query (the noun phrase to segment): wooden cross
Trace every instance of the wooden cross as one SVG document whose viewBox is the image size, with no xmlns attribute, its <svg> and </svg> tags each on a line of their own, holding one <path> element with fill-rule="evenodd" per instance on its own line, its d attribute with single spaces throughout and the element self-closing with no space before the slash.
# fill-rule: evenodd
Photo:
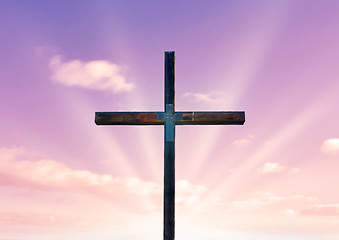
<svg viewBox="0 0 339 240">
<path fill-rule="evenodd" d="M 234 112 L 176 112 L 175 110 L 175 54 L 172 50 L 171 52 L 165 52 L 165 112 L 95 112 L 95 123 L 98 125 L 164 125 L 164 233 L 164 240 L 174 240 L 175 226 L 175 125 L 243 125 L 245 121 L 245 112 L 242 111 Z"/>
</svg>

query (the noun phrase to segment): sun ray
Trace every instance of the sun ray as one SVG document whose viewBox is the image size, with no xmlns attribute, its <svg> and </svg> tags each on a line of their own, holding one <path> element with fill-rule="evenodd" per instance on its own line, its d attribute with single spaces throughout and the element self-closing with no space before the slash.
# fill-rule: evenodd
<svg viewBox="0 0 339 240">
<path fill-rule="evenodd" d="M 285 144 L 295 137 L 300 134 L 308 128 L 310 124 L 320 120 L 328 112 L 332 110 L 333 101 L 336 97 L 338 88 L 337 84 L 332 87 L 326 92 L 322 95 L 316 99 L 303 111 L 288 122 L 280 131 L 275 134 L 269 139 L 260 148 L 250 155 L 250 157 L 244 162 L 240 163 L 240 167 L 236 169 L 236 171 L 221 184 L 218 187 L 215 191 L 218 192 L 231 192 L 237 182 L 242 178 L 246 178 L 255 169 L 261 164 L 267 161 L 270 156 Z"/>
<path fill-rule="evenodd" d="M 246 33 L 247 34 L 242 43 L 240 42 L 238 51 L 236 53 L 233 65 L 228 67 L 229 71 L 222 77 L 218 77 L 223 79 L 222 84 L 218 84 L 220 89 L 224 89 L 228 96 L 221 102 L 219 102 L 212 105 L 218 109 L 231 108 L 237 109 L 238 104 L 257 73 L 261 68 L 264 60 L 269 52 L 271 44 L 273 43 L 278 34 L 281 25 L 283 24 L 289 4 L 285 3 L 280 7 L 276 6 L 269 16 L 260 16 L 256 23 L 257 27 L 253 28 L 253 30 Z M 195 130 L 200 135 L 191 140 L 192 142 L 189 147 L 184 150 L 190 152 L 189 161 L 190 170 L 185 174 L 189 174 L 188 178 L 197 179 L 203 174 L 204 167 L 213 147 L 222 137 L 222 131 L 215 127 L 206 127 L 202 130 Z M 260 38 L 256 37 L 260 34 Z M 179 132 L 178 135 L 181 137 Z"/>
<path fill-rule="evenodd" d="M 76 97 L 70 95 L 64 94 L 61 99 L 67 107 L 71 109 L 70 113 L 75 120 L 73 121 L 78 122 L 79 127 L 84 131 L 80 134 L 84 137 L 95 140 L 95 143 L 97 143 L 97 148 L 100 149 L 104 158 L 100 159 L 91 159 L 91 161 L 96 161 L 100 165 L 104 166 L 105 169 L 117 173 L 119 172 L 122 175 L 133 177 L 138 177 L 138 171 L 132 162 L 127 153 L 128 150 L 123 147 L 122 143 L 119 142 L 116 136 L 112 135 L 110 131 L 106 131 L 103 129 L 99 129 L 95 126 L 94 119 L 94 108 L 90 102 L 78 93 Z M 79 116 L 88 116 L 90 113 L 93 118 L 93 121 L 83 120 L 79 119 Z"/>
</svg>

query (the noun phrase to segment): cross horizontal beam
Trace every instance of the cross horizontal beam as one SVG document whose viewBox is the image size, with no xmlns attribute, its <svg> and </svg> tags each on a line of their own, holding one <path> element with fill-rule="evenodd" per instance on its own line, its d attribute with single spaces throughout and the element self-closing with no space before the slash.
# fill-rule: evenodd
<svg viewBox="0 0 339 240">
<path fill-rule="evenodd" d="M 168 117 L 176 116 L 173 121 L 175 125 L 243 125 L 245 121 L 245 112 L 241 111 L 233 112 L 175 112 Z M 164 125 L 167 118 L 162 116 L 167 112 L 95 112 L 95 123 L 98 125 Z"/>
</svg>

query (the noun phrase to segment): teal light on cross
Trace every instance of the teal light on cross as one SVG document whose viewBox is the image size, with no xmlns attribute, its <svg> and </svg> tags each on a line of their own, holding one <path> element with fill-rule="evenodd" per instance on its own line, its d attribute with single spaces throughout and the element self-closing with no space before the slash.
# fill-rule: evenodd
<svg viewBox="0 0 339 240">
<path fill-rule="evenodd" d="M 178 120 L 183 120 L 183 116 L 182 113 L 178 112 L 174 112 L 174 108 L 173 104 L 166 104 L 166 111 L 162 113 L 157 113 L 157 119 L 160 120 L 165 120 L 165 141 L 174 141 L 175 137 L 175 121 Z"/>
</svg>

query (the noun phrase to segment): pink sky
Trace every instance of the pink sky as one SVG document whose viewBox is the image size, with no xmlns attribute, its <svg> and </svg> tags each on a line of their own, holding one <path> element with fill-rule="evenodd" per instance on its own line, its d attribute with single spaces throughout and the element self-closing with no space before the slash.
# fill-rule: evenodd
<svg viewBox="0 0 339 240">
<path fill-rule="evenodd" d="M 177 126 L 176 135 L 176 239 L 215 240 L 224 239 L 339 240 L 339 192 L 337 187 L 339 168 L 339 113 L 338 109 L 339 83 L 339 1 L 170 1 L 4 1 L 0 1 L 0 109 L 2 114 L 0 129 L 0 240 L 76 239 L 87 240 L 149 240 L 162 239 L 163 137 L 163 126 L 130 127 L 126 126 L 95 126 L 94 111 L 163 111 L 164 50 L 176 51 L 176 110 L 246 110 L 246 122 L 244 126 Z"/>
</svg>

